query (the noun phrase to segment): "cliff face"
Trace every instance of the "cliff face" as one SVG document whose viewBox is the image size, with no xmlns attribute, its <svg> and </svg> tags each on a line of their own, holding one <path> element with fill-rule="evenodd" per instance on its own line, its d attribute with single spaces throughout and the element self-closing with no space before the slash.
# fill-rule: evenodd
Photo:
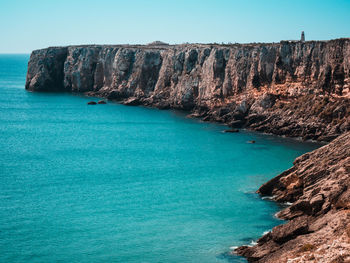
<svg viewBox="0 0 350 263">
<path fill-rule="evenodd" d="M 283 42 L 274 44 L 216 45 L 199 45 L 194 44 L 170 46 L 76 46 L 51 48 L 34 51 L 29 62 L 26 89 L 33 91 L 57 91 L 86 92 L 90 95 L 104 97 L 132 105 L 140 104 L 162 108 L 173 108 L 189 110 L 195 116 L 207 120 L 223 122 L 235 127 L 244 127 L 276 134 L 328 141 L 350 129 L 349 111 L 350 99 L 350 39 L 340 39 L 323 42 Z"/>
<path fill-rule="evenodd" d="M 277 202 L 292 202 L 291 206 L 281 211 L 278 216 L 289 221 L 285 225 L 278 226 L 259 240 L 256 246 L 238 248 L 237 253 L 246 257 L 252 262 L 345 262 L 350 259 L 350 179 L 350 53 L 350 39 L 339 39 L 322 42 L 283 42 L 275 44 L 218 45 L 134 46 L 81 46 L 57 47 L 34 51 L 29 61 L 26 88 L 31 91 L 52 91 L 81 92 L 89 95 L 103 97 L 129 105 L 143 105 L 161 108 L 176 108 L 190 111 L 192 116 L 205 120 L 223 122 L 233 127 L 242 127 L 287 136 L 300 136 L 304 139 L 312 139 L 332 142 L 328 145 L 298 158 L 293 167 L 259 188 L 260 194 L 274 197 Z"/>
<path fill-rule="evenodd" d="M 251 262 L 282 262 L 350 262 L 350 132 L 348 132 L 333 141 L 329 144 L 314 151 L 303 155 L 295 160 L 293 167 L 265 184 L 257 191 L 262 195 L 273 196 L 274 200 L 282 202 L 291 202 L 292 205 L 278 213 L 278 217 L 289 220 L 286 224 L 275 227 L 273 230 L 258 240 L 258 244 L 253 247 L 240 247 L 237 251 L 240 255 L 244 255 Z"/>
</svg>

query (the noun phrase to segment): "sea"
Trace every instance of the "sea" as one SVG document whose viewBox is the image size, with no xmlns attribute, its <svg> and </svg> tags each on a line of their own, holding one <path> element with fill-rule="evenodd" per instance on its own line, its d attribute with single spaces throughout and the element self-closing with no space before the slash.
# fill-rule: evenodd
<svg viewBox="0 0 350 263">
<path fill-rule="evenodd" d="M 297 156 L 317 148 L 319 144 L 251 132 L 243 130 L 238 133 L 224 133 L 226 126 L 188 118 L 186 112 L 120 105 L 110 101 L 105 105 L 86 105 L 89 101 L 98 99 L 76 94 L 27 92 L 24 87 L 29 54 L 2 54 L 0 58 L 0 262 L 22 263 L 63 262 L 247 262 L 244 258 L 233 255 L 232 250 L 239 245 L 252 245 L 266 231 L 283 222 L 274 216 L 284 205 L 260 198 L 255 192 L 262 184 L 290 167 Z M 254 139 L 255 144 L 247 143 Z"/>
</svg>

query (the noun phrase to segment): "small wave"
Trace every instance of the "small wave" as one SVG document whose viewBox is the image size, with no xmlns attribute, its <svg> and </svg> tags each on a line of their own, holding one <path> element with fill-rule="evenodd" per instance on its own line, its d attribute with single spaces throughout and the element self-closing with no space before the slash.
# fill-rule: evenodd
<svg viewBox="0 0 350 263">
<path fill-rule="evenodd" d="M 268 231 L 264 231 L 263 234 L 264 235 L 268 234 L 271 230 L 266 230 Z"/>
<path fill-rule="evenodd" d="M 279 220 L 283 221 L 283 219 L 279 218 L 278 214 L 280 213 L 278 212 L 276 212 L 273 216 L 274 218 Z"/>
<path fill-rule="evenodd" d="M 276 196 L 263 196 L 262 199 L 265 200 L 274 200 Z"/>
<path fill-rule="evenodd" d="M 252 247 L 258 244 L 256 241 L 252 240 L 250 244 L 249 243 L 248 247 Z"/>
<path fill-rule="evenodd" d="M 239 189 L 239 191 L 245 194 L 252 194 L 257 195 L 255 190 L 254 189 L 250 190 L 243 189 Z"/>
<path fill-rule="evenodd" d="M 238 246 L 233 246 L 229 247 L 230 250 L 234 250 L 238 248 Z"/>
</svg>

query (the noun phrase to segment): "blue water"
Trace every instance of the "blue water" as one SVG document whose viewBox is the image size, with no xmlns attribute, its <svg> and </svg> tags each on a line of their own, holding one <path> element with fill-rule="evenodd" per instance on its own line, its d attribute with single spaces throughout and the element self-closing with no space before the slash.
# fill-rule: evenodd
<svg viewBox="0 0 350 263">
<path fill-rule="evenodd" d="M 256 239 L 265 231 L 280 223 L 273 215 L 279 208 L 275 203 L 261 200 L 254 192 L 261 184 L 291 166 L 294 158 L 319 145 L 254 133 L 242 132 L 237 134 L 223 133 L 224 126 L 186 118 L 182 112 L 163 111 L 141 107 L 130 107 L 111 103 L 93 106 L 85 105 L 91 98 L 67 94 L 33 93 L 24 91 L 24 85 L 28 55 L 0 55 L 0 262 L 246 262 L 241 258 L 229 255 L 230 247 L 247 244 Z M 257 144 L 246 144 L 247 140 L 256 140 Z"/>
</svg>

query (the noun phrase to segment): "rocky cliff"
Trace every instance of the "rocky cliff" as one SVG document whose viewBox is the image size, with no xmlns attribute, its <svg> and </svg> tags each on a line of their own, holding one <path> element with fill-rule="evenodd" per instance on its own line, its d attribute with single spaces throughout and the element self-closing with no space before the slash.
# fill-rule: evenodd
<svg viewBox="0 0 350 263">
<path fill-rule="evenodd" d="M 174 108 L 188 110 L 193 116 L 212 121 L 224 122 L 233 127 L 242 127 L 270 133 L 325 141 L 329 141 L 350 129 L 350 39 L 337 39 L 339 40 L 300 42 L 283 41 L 279 43 L 267 44 L 204 45 L 200 44 L 177 45 L 123 46 L 81 46 L 55 47 L 33 51 L 29 62 L 26 84 L 26 89 L 33 91 L 58 91 L 81 92 L 114 100 L 130 105 L 144 105 L 162 108 Z"/>
<path fill-rule="evenodd" d="M 222 122 L 237 128 L 241 127 L 275 134 L 332 142 L 328 145 L 298 158 L 293 167 L 262 186 L 258 191 L 261 195 L 272 196 L 276 201 L 293 203 L 289 207 L 281 211 L 278 216 L 289 221 L 260 238 L 256 246 L 240 248 L 235 252 L 246 257 L 249 261 L 262 263 L 279 262 L 349 262 L 350 258 L 350 179 L 350 51 L 350 38 L 329 41 L 287 42 L 268 44 L 203 45 L 197 44 L 169 46 L 164 45 L 134 46 L 83 46 L 55 47 L 34 51 L 29 61 L 26 88 L 31 91 L 54 91 L 86 93 L 87 95 L 103 97 L 129 105 L 143 105 L 161 108 L 173 108 L 187 110 L 194 116 L 204 120 Z"/>
<path fill-rule="evenodd" d="M 278 217 L 289 221 L 282 225 L 278 226 L 258 240 L 258 245 L 251 247 L 244 246 L 237 249 L 237 253 L 246 257 L 250 262 L 269 263 L 278 262 L 282 263 L 313 262 L 337 263 L 350 262 L 350 131 L 330 143 L 310 153 L 305 154 L 295 160 L 293 167 L 261 186 L 258 192 L 264 196 L 272 196 L 274 200 L 282 202 L 290 202 L 292 205 L 278 213 Z"/>
</svg>

